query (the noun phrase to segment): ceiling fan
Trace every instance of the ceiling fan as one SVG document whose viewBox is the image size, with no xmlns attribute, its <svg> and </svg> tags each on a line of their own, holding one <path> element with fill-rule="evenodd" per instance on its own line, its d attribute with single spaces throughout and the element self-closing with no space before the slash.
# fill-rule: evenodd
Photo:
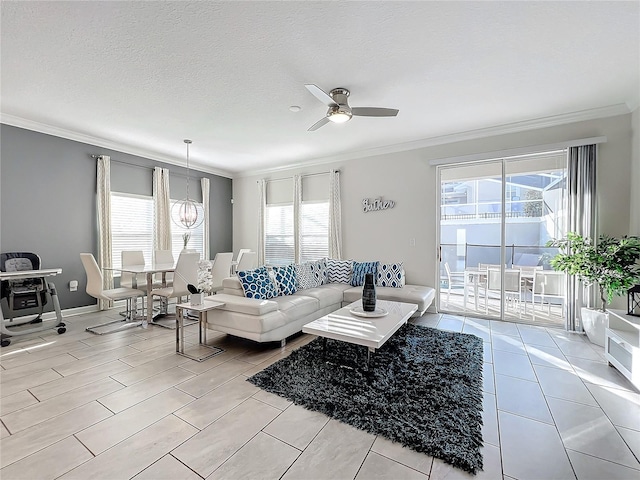
<svg viewBox="0 0 640 480">
<path fill-rule="evenodd" d="M 328 94 L 314 84 L 305 84 L 305 87 L 318 99 L 329 107 L 325 117 L 324 117 L 309 128 L 308 131 L 314 131 L 321 127 L 330 121 L 336 123 L 343 123 L 349 121 L 354 116 L 387 117 L 397 116 L 399 109 L 371 107 L 349 107 L 347 98 L 350 94 L 349 90 L 342 88 L 334 88 Z"/>
</svg>

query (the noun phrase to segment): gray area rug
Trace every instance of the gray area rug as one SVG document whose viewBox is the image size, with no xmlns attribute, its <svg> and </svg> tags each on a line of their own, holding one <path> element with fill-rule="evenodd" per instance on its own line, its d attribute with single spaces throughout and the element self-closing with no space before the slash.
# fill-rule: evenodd
<svg viewBox="0 0 640 480">
<path fill-rule="evenodd" d="M 473 335 L 442 331 L 426 327 L 406 324 L 374 356 L 375 361 L 368 372 L 362 367 L 366 365 L 367 348 L 327 339 L 326 355 L 323 355 L 322 340 L 317 339 L 294 351 L 290 355 L 251 377 L 247 380 L 265 390 L 286 398 L 311 410 L 317 411 L 355 427 L 400 443 L 417 451 L 431 455 L 473 474 L 482 467 L 482 380 L 483 344 L 481 339 Z"/>
</svg>

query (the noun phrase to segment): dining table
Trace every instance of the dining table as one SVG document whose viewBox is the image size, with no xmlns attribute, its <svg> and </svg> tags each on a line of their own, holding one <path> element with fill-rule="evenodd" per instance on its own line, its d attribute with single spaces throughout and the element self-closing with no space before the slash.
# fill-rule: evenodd
<svg viewBox="0 0 640 480">
<path fill-rule="evenodd" d="M 486 288 L 486 285 L 488 272 L 486 268 L 474 267 L 466 267 L 464 271 L 464 308 L 466 311 L 468 301 L 469 289 L 473 289 L 474 301 L 474 307 L 477 312 L 478 309 L 479 286 L 484 282 Z M 505 271 L 515 271 L 520 270 L 522 282 L 528 281 L 533 282 L 533 271 L 521 270 L 517 268 L 505 269 Z"/>
<path fill-rule="evenodd" d="M 487 271 L 488 270 L 477 267 L 466 267 L 464 271 L 464 308 L 466 311 L 468 299 L 469 288 L 473 288 L 475 308 L 475 310 L 478 310 L 478 295 L 479 285 L 483 279 L 486 283 Z"/>
<path fill-rule="evenodd" d="M 144 274 L 146 277 L 146 306 L 147 304 L 146 314 L 141 321 L 141 327 L 146 327 L 150 324 L 164 326 L 153 321 L 153 299 L 151 293 L 154 287 L 153 276 L 160 273 L 162 277 L 161 285 L 166 287 L 166 274 L 175 272 L 176 263 L 157 263 L 153 262 L 150 264 L 144 264 L 105 268 L 105 270 L 111 270 L 129 273 L 133 275 L 132 280 L 132 288 L 137 288 L 137 277 Z"/>
</svg>

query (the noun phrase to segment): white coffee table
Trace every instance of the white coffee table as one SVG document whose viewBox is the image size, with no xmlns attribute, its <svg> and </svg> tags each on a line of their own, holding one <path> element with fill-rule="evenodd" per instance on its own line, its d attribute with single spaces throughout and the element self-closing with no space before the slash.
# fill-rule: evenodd
<svg viewBox="0 0 640 480">
<path fill-rule="evenodd" d="M 386 316 L 372 317 L 363 317 L 352 314 L 351 310 L 362 305 L 361 301 L 354 302 L 330 314 L 324 316 L 303 326 L 302 331 L 306 333 L 313 334 L 323 338 L 323 351 L 326 350 L 326 339 L 329 338 L 368 347 L 367 360 L 368 367 L 371 354 L 381 347 L 402 325 L 406 324 L 408 320 L 418 309 L 418 305 L 399 302 L 379 300 L 376 303 L 376 309 L 383 309 L 388 312 Z"/>
</svg>

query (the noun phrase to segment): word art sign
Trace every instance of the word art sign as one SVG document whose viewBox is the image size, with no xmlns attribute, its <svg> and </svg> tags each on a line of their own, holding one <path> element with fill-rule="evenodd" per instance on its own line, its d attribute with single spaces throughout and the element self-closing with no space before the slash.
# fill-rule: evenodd
<svg viewBox="0 0 640 480">
<path fill-rule="evenodd" d="M 389 209 L 395 207 L 395 202 L 391 200 L 384 200 L 380 197 L 375 199 L 362 199 L 363 211 L 364 213 Z"/>
</svg>

